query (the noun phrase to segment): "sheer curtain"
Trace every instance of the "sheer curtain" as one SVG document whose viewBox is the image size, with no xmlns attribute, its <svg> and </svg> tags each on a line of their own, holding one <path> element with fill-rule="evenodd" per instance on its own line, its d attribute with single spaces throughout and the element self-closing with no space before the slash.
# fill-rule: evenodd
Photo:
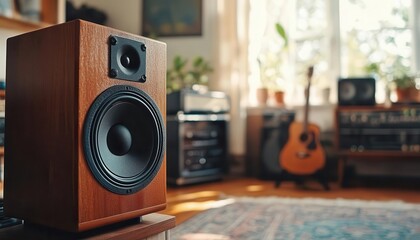
<svg viewBox="0 0 420 240">
<path fill-rule="evenodd" d="M 220 45 L 215 55 L 216 62 L 214 75 L 217 80 L 211 83 L 211 88 L 220 90 L 229 94 L 231 102 L 231 110 L 230 115 L 231 119 L 229 129 L 229 145 L 230 153 L 235 156 L 242 156 L 245 152 L 245 123 L 247 86 L 248 68 L 248 54 L 247 50 L 248 46 L 248 19 L 249 5 L 248 0 L 217 0 L 218 27 L 217 36 L 217 41 Z"/>
</svg>

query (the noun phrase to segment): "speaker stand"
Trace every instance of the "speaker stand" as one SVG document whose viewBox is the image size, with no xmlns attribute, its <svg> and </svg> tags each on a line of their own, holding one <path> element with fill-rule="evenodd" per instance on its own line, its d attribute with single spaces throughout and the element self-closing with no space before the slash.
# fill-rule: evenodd
<svg viewBox="0 0 420 240">
<path fill-rule="evenodd" d="M 312 174 L 308 175 L 303 175 L 293 174 L 283 169 L 282 170 L 276 177 L 275 180 L 275 188 L 278 188 L 283 181 L 287 180 L 291 180 L 295 182 L 297 186 L 301 186 L 303 185 L 305 180 L 309 178 L 316 179 L 322 186 L 326 191 L 330 190 L 329 183 L 328 185 L 328 180 L 326 168 L 324 168 Z"/>
</svg>

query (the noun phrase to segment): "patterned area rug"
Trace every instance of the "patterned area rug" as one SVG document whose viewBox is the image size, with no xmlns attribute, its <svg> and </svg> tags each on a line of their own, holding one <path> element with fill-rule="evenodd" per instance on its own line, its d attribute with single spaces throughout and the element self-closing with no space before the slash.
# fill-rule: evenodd
<svg viewBox="0 0 420 240">
<path fill-rule="evenodd" d="M 298 199 L 269 197 L 271 198 L 228 198 L 222 201 L 217 205 L 222 205 L 206 211 L 199 214 L 171 230 L 171 239 L 178 240 L 237 240 L 308 239 L 361 239 L 365 240 L 408 239 L 420 239 L 420 204 L 410 204 L 397 201 L 386 202 L 370 201 L 348 200 L 339 199 L 335 200 L 319 199 Z"/>
</svg>

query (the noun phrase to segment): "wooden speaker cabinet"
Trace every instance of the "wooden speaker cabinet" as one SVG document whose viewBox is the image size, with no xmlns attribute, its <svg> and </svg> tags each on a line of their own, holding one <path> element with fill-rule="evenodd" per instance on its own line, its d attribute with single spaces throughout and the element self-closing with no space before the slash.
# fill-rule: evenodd
<svg viewBox="0 0 420 240">
<path fill-rule="evenodd" d="M 33 223 L 68 231 L 78 232 L 137 217 L 164 209 L 166 205 L 166 161 L 165 157 L 166 87 L 166 44 L 87 22 L 77 20 L 10 38 L 7 42 L 7 63 L 6 130 L 4 203 L 6 214 Z"/>
</svg>

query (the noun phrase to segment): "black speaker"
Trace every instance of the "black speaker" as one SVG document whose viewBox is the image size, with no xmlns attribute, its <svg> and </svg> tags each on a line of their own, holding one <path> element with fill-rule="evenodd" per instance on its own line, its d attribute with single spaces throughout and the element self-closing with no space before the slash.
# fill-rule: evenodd
<svg viewBox="0 0 420 240">
<path fill-rule="evenodd" d="M 295 117 L 295 113 L 291 111 L 285 110 L 280 113 L 276 113 L 275 115 L 264 115 L 264 125 L 261 131 L 261 154 L 260 152 L 261 159 L 261 163 L 260 170 L 258 174 L 258 178 L 270 180 L 276 179 L 281 172 L 280 161 L 280 157 L 279 159 L 280 152 L 286 143 L 288 139 L 289 135 L 289 128 L 290 124 L 294 121 Z"/>
<path fill-rule="evenodd" d="M 364 78 L 340 78 L 338 84 L 338 101 L 339 105 L 343 106 L 356 105 L 376 105 L 375 98 L 375 79 L 370 77 L 366 77 Z"/>
</svg>

